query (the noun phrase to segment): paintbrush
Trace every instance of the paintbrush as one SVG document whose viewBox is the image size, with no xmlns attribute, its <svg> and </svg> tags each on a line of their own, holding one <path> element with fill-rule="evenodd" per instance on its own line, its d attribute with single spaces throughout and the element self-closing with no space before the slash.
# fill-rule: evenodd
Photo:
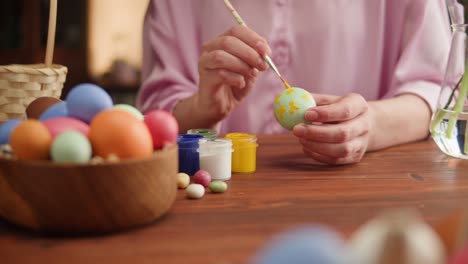
<svg viewBox="0 0 468 264">
<path fill-rule="evenodd" d="M 224 0 L 224 2 L 226 6 L 229 10 L 233 16 L 239 24 L 247 27 L 246 23 L 244 21 L 238 13 L 230 2 L 229 0 Z M 264 57 L 267 63 L 273 70 L 278 76 L 281 80 L 286 88 L 291 88 L 291 87 L 282 76 L 277 68 L 271 59 L 266 53 Z"/>
</svg>

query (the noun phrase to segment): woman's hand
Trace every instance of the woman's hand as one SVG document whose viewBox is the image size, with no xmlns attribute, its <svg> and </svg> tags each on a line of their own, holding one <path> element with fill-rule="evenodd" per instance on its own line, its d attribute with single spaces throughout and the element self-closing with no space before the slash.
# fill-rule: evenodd
<svg viewBox="0 0 468 264">
<path fill-rule="evenodd" d="M 258 75 L 259 71 L 264 71 L 268 68 L 263 56 L 270 51 L 266 40 L 250 29 L 244 26 L 237 25 L 215 39 L 204 44 L 202 54 L 199 60 L 199 64 L 200 88 L 197 97 L 197 105 L 211 115 L 209 119 L 218 121 L 222 119 L 235 108 L 240 101 L 250 92 Z"/>
<path fill-rule="evenodd" d="M 304 153 L 319 162 L 330 164 L 345 164 L 356 163 L 360 161 L 367 150 L 373 125 L 370 112 L 368 110 L 368 104 L 364 98 L 357 94 L 350 94 L 343 97 L 339 97 L 327 95 L 317 95 L 313 95 L 317 103 L 317 107 L 308 109 L 305 114 L 305 119 L 314 123 L 296 125 L 293 130 L 294 135 L 300 138 Z"/>
</svg>

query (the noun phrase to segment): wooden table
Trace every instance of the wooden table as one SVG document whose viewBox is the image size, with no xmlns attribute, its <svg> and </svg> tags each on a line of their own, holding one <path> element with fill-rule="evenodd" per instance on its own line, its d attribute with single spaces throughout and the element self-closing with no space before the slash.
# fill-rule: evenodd
<svg viewBox="0 0 468 264">
<path fill-rule="evenodd" d="M 355 165 L 333 166 L 314 165 L 312 161 L 304 156 L 294 136 L 259 136 L 257 172 L 253 174 L 235 174 L 229 182 L 229 190 L 223 194 L 207 194 L 202 200 L 189 200 L 184 198 L 184 191 L 179 191 L 178 199 L 169 213 L 163 218 L 151 225 L 108 235 L 89 237 L 48 237 L 21 230 L 4 222 L 0 222 L 0 264 L 13 263 L 133 263 L 215 263 L 219 264 L 244 263 L 269 239 L 278 232 L 298 224 L 324 223 L 336 228 L 346 236 L 367 220 L 386 208 L 395 207 L 417 207 L 428 222 L 435 223 L 456 208 L 466 204 L 468 200 L 468 162 L 448 158 L 442 154 L 431 140 L 400 146 L 377 152 L 367 154 L 361 163 Z"/>
</svg>

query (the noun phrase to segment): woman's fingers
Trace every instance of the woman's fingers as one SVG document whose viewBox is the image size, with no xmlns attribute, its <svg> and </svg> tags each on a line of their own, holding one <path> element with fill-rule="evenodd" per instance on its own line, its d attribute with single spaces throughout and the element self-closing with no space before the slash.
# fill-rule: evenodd
<svg viewBox="0 0 468 264">
<path fill-rule="evenodd" d="M 209 81 L 208 85 L 211 87 L 220 86 L 218 85 L 225 84 L 239 89 L 243 89 L 246 85 L 246 82 L 244 76 L 240 74 L 228 71 L 229 70 L 221 69 L 214 69 L 212 70 L 206 70 L 203 72 L 205 79 Z"/>
<path fill-rule="evenodd" d="M 243 26 L 235 26 L 224 34 L 209 42 L 203 45 L 203 53 L 209 53 L 215 51 L 223 51 L 232 55 L 245 63 L 251 67 L 263 71 L 267 69 L 267 64 L 263 57 L 269 50 L 266 40 L 250 29 Z"/>
<path fill-rule="evenodd" d="M 271 49 L 270 49 L 266 40 L 251 29 L 247 27 L 240 25 L 236 25 L 228 30 L 224 35 L 227 36 L 232 36 L 239 39 L 255 50 L 258 53 L 262 56 L 266 55 L 271 53 Z"/>
<path fill-rule="evenodd" d="M 320 162 L 331 164 L 345 164 L 359 162 L 362 158 L 367 149 L 371 127 L 371 119 L 368 110 L 367 102 L 359 95 L 352 94 L 339 98 L 331 96 L 316 96 L 320 106 L 308 109 L 305 115 L 305 119 L 313 123 L 296 125 L 293 130 L 294 135 L 299 138 L 305 154 Z"/>
<path fill-rule="evenodd" d="M 317 105 L 318 106 L 323 105 L 327 105 L 335 102 L 339 100 L 341 98 L 338 96 L 322 94 L 312 94 L 313 97 Z"/>
<path fill-rule="evenodd" d="M 328 143 L 342 143 L 353 139 L 369 132 L 370 124 L 366 114 L 362 114 L 362 115 L 354 119 L 346 121 L 333 124 L 301 124 L 294 127 L 293 132 L 296 136 L 302 139 L 315 142 Z"/>
<path fill-rule="evenodd" d="M 349 94 L 334 102 L 327 104 L 308 109 L 305 114 L 304 118 L 308 121 L 315 122 L 329 123 L 334 122 L 339 122 L 353 119 L 354 118 L 367 111 L 368 106 L 366 101 L 361 95 L 355 94 Z"/>
<path fill-rule="evenodd" d="M 200 67 L 208 70 L 212 70 L 223 69 L 227 71 L 240 74 L 247 77 L 255 77 L 257 73 L 256 69 L 251 67 L 240 59 L 225 51 L 221 50 L 215 50 L 203 54 L 200 59 L 199 64 Z"/>
<path fill-rule="evenodd" d="M 211 42 L 207 43 L 204 47 L 204 52 L 223 51 L 228 53 L 232 55 L 245 63 L 251 67 L 263 71 L 267 69 L 267 65 L 265 61 L 257 51 L 253 48 L 249 46 L 241 40 L 233 36 L 220 36 Z"/>
<path fill-rule="evenodd" d="M 332 158 L 340 158 L 353 157 L 361 153 L 365 152 L 367 146 L 366 135 L 361 136 L 349 141 L 337 144 L 330 143 L 326 143 L 310 141 L 302 139 L 301 138 L 300 142 L 305 150 L 306 149 L 311 152 L 315 152 Z"/>
<path fill-rule="evenodd" d="M 307 149 L 303 149 L 304 152 L 306 156 L 308 156 L 317 161 L 325 164 L 336 165 L 352 164 L 355 163 L 359 162 L 362 158 L 363 154 L 359 156 L 351 157 L 336 158 L 327 156 L 316 152 L 313 152 Z"/>
</svg>

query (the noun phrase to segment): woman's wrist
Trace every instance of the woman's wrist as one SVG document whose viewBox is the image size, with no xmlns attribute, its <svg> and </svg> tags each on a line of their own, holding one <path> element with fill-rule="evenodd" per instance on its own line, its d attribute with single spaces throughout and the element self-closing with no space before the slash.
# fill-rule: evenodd
<svg viewBox="0 0 468 264">
<path fill-rule="evenodd" d="M 177 120 L 179 124 L 179 132 L 184 134 L 187 130 L 195 128 L 213 128 L 221 121 L 223 117 L 216 116 L 214 111 L 210 111 L 208 107 L 201 105 L 199 99 L 199 94 L 195 92 L 195 94 L 187 98 L 181 100 L 177 102 L 173 110 L 173 115 Z"/>
<path fill-rule="evenodd" d="M 378 141 L 377 137 L 378 133 L 379 133 L 377 123 L 378 125 L 375 106 L 373 103 L 369 103 L 368 106 L 368 110 L 370 126 L 369 133 L 369 140 L 367 148 L 366 152 L 367 151 L 373 151 L 378 149 Z"/>
<path fill-rule="evenodd" d="M 419 96 L 412 94 L 403 94 L 393 98 L 377 101 L 369 102 L 369 106 L 371 125 L 371 134 L 369 140 L 368 151 L 373 151 L 396 145 L 415 141 L 425 139 L 429 132 L 429 125 L 431 114 L 430 106 Z"/>
</svg>

